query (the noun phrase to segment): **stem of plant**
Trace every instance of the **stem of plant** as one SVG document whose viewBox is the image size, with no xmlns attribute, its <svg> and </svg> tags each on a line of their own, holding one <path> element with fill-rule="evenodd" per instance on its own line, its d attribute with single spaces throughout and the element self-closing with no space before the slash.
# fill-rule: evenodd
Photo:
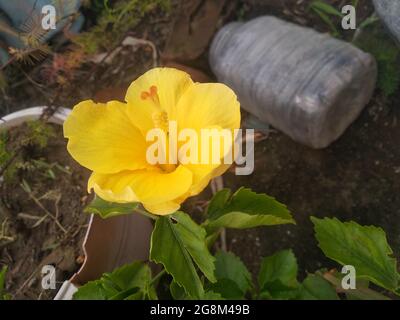
<svg viewBox="0 0 400 320">
<path fill-rule="evenodd" d="M 353 289 L 349 291 L 344 290 L 341 285 L 341 280 L 337 278 L 333 275 L 328 272 L 323 273 L 321 272 L 316 273 L 318 274 L 335 286 L 337 292 L 344 293 L 350 293 L 357 297 L 361 300 L 369 299 L 376 300 L 390 300 L 390 298 L 382 294 L 367 287 L 365 288 L 361 288 Z"/>
<path fill-rule="evenodd" d="M 158 281 L 166 272 L 166 270 L 164 269 L 161 271 L 151 280 L 150 285 L 152 285 Z"/>
<path fill-rule="evenodd" d="M 215 177 L 211 182 L 211 187 L 213 195 L 215 195 L 218 191 L 222 190 L 224 186 L 223 179 L 222 177 Z M 221 228 L 220 232 L 221 250 L 223 251 L 227 251 L 226 238 L 226 232 L 225 228 Z"/>
</svg>

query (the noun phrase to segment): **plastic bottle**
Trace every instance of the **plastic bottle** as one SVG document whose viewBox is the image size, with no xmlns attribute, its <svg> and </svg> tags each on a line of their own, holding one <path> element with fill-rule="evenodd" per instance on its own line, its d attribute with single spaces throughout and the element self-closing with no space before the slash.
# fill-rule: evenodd
<svg viewBox="0 0 400 320">
<path fill-rule="evenodd" d="M 264 16 L 245 23 L 234 22 L 223 27 L 214 38 L 210 51 L 210 65 L 218 80 L 227 84 L 236 92 L 243 108 L 288 135 L 294 140 L 315 148 L 324 148 L 337 139 L 358 116 L 371 97 L 376 83 L 377 71 L 376 63 L 373 57 L 348 43 L 317 32 L 312 29 L 301 27 L 270 16 Z"/>
<path fill-rule="evenodd" d="M 377 13 L 384 23 L 394 36 L 400 44 L 400 0 L 373 0 L 374 5 Z"/>
</svg>

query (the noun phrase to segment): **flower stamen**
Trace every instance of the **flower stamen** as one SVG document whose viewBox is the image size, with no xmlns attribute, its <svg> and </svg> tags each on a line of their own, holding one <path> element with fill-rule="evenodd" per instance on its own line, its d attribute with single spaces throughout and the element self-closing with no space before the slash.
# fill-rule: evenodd
<svg viewBox="0 0 400 320">
<path fill-rule="evenodd" d="M 159 128 L 165 132 L 166 133 L 170 132 L 169 131 L 169 123 L 168 114 L 164 111 L 157 111 L 152 114 L 152 118 L 153 122 L 155 128 Z"/>
</svg>

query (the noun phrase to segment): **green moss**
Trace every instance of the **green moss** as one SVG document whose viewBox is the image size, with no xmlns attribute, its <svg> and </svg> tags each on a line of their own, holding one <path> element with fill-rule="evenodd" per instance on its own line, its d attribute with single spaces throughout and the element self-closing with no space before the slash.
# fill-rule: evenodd
<svg viewBox="0 0 400 320">
<path fill-rule="evenodd" d="M 170 5 L 170 0 L 120 0 L 112 7 L 108 7 L 108 1 L 104 1 L 104 6 L 96 25 L 88 31 L 81 34 L 74 39 L 74 42 L 83 47 L 84 51 L 88 54 L 93 54 L 100 51 L 104 51 L 114 47 L 123 40 L 124 37 L 127 32 L 137 26 L 144 16 L 157 8 L 165 11 L 169 11 Z"/>
<path fill-rule="evenodd" d="M 377 85 L 386 97 L 393 95 L 400 87 L 400 74 L 398 73 L 400 57 L 400 49 L 396 44 L 380 27 L 371 28 L 365 31 L 355 44 L 363 50 L 372 54 L 376 59 L 378 66 L 378 78 Z"/>
<path fill-rule="evenodd" d="M 3 175 L 5 183 L 10 183 L 16 180 L 19 171 L 38 171 L 51 178 L 54 176 L 53 171 L 55 164 L 52 164 L 47 166 L 43 166 L 43 161 L 40 161 L 32 159 L 24 159 L 24 152 L 17 152 L 21 149 L 24 150 L 27 148 L 32 149 L 42 149 L 46 147 L 50 138 L 55 136 L 55 132 L 53 127 L 41 121 L 32 121 L 26 123 L 27 129 L 21 136 L 15 144 L 9 145 L 8 132 L 4 131 L 0 132 L 0 167 L 1 169 L 5 168 Z"/>
<path fill-rule="evenodd" d="M 53 127 L 41 121 L 30 121 L 32 122 L 27 122 L 28 130 L 29 131 L 23 144 L 27 144 L 36 146 L 42 149 L 46 147 L 48 143 L 48 139 L 55 136 L 55 133 Z"/>
<path fill-rule="evenodd" d="M 12 155 L 7 149 L 6 146 L 8 136 L 6 131 L 2 131 L 1 133 L 0 131 L 0 166 L 1 166 L 6 163 L 11 159 Z"/>
</svg>

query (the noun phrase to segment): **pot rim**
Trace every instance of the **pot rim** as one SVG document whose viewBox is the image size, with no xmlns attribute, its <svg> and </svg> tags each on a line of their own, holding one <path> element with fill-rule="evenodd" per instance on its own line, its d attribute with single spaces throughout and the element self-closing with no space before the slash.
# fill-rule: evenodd
<svg viewBox="0 0 400 320">
<path fill-rule="evenodd" d="M 47 107 L 48 106 L 35 106 L 37 107 L 32 107 L 13 112 L 6 115 L 0 118 L 0 129 L 9 129 L 13 127 L 17 126 L 25 122 L 39 119 Z M 48 121 L 55 124 L 62 125 L 72 110 L 68 108 L 59 107 L 55 112 L 49 119 Z"/>
</svg>

